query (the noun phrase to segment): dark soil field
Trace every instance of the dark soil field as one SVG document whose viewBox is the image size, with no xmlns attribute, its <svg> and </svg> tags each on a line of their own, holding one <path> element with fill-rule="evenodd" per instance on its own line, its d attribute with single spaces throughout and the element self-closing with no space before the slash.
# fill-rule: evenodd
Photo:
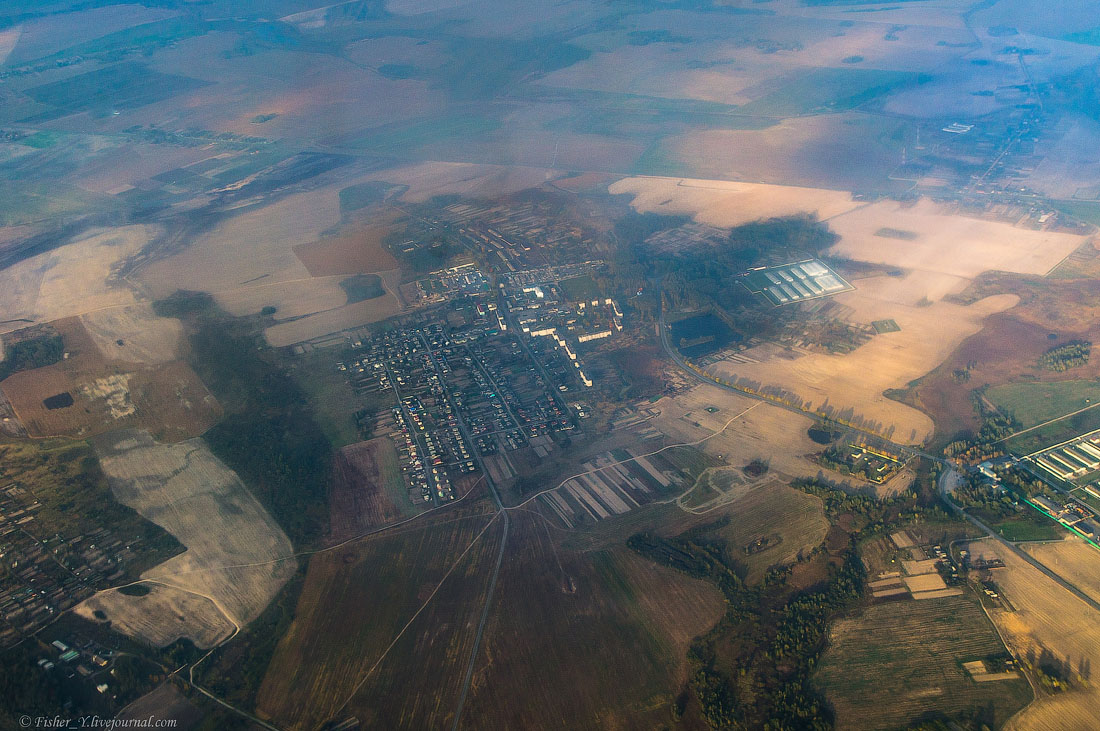
<svg viewBox="0 0 1100 731">
<path fill-rule="evenodd" d="M 963 715 L 977 718 L 989 727 L 998 727 L 1031 700 L 1031 692 L 1025 679 L 977 683 L 961 668 L 961 663 L 1006 654 L 1003 644 L 975 600 L 966 596 L 926 600 L 884 603 L 868 607 L 859 616 L 839 621 L 830 631 L 830 646 L 813 681 L 833 706 L 842 729 L 880 729 L 906 727 L 920 719 L 930 720 Z"/>
<path fill-rule="evenodd" d="M 453 642 L 466 643 L 465 624 L 479 611 L 500 538 L 501 522 L 494 523 L 485 503 L 475 503 L 458 511 L 450 511 L 312 558 L 290 630 L 280 641 L 256 699 L 258 713 L 288 729 L 314 729 L 333 716 L 358 715 L 365 727 L 438 727 L 455 703 L 454 684 L 460 682 L 470 650 L 431 657 L 432 650 Z M 426 674 L 405 687 L 432 688 L 432 693 L 406 693 L 389 685 L 400 673 Z M 412 622 L 403 638 L 410 642 L 389 647 L 422 607 L 421 620 L 434 615 L 441 600 L 449 611 L 429 622 Z M 377 715 L 408 712 L 407 704 L 426 703 L 413 709 L 419 722 Z M 377 701 L 382 689 L 392 693 L 384 704 Z"/>
<path fill-rule="evenodd" d="M 686 677 L 686 652 L 692 638 L 710 628 L 720 617 L 725 605 L 715 587 L 649 562 L 623 548 L 580 554 L 560 548 L 536 518 L 515 512 L 509 546 L 463 718 L 463 728 L 653 728 L 674 724 L 673 705 Z"/>
<path fill-rule="evenodd" d="M 331 541 L 336 542 L 353 537 L 365 531 L 413 514 L 416 510 L 409 502 L 401 475 L 396 453 L 389 439 L 380 438 L 343 447 L 337 451 L 334 462 L 335 477 L 330 498 L 331 520 Z"/>
</svg>

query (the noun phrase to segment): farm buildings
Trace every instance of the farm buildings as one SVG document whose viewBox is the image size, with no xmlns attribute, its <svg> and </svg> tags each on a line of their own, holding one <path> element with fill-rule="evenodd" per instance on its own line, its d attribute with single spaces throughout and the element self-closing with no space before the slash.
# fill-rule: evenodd
<svg viewBox="0 0 1100 731">
<path fill-rule="evenodd" d="M 1093 432 L 1029 456 L 1028 459 L 1043 470 L 1061 480 L 1073 482 L 1100 469 L 1100 434 Z"/>
<path fill-rule="evenodd" d="M 779 266 L 753 269 L 744 275 L 742 282 L 752 292 L 761 294 L 776 306 L 832 295 L 851 290 L 852 286 L 821 261 L 814 259 Z"/>
</svg>

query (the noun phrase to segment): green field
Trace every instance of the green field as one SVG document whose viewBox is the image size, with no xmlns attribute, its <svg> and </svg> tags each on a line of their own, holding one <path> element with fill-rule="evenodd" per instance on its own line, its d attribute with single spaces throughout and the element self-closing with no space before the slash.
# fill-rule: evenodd
<svg viewBox="0 0 1100 731">
<path fill-rule="evenodd" d="M 761 97 L 739 108 L 740 114 L 774 117 L 786 117 L 849 110 L 905 85 L 921 83 L 922 75 L 909 72 L 848 68 L 819 68 L 797 74 L 780 81 L 776 87 Z"/>
<path fill-rule="evenodd" d="M 894 332 L 899 332 L 901 329 L 894 319 L 887 319 L 885 320 L 879 320 L 871 322 L 873 327 L 878 334 Z"/>
<path fill-rule="evenodd" d="M 38 115 L 34 119 L 52 119 L 69 114 L 88 111 L 109 112 L 136 108 L 167 99 L 177 94 L 207 85 L 207 82 L 178 75 L 161 73 L 136 62 L 126 62 L 26 89 L 23 93 L 39 103 L 53 106 L 56 110 Z"/>
<path fill-rule="evenodd" d="M 1014 416 L 1022 428 L 1027 428 L 1073 412 L 1093 404 L 1100 404 L 1100 381 L 1088 380 L 1073 380 L 1048 383 L 1019 383 L 996 386 L 987 390 L 985 395 L 999 410 Z"/>
<path fill-rule="evenodd" d="M 594 279 L 589 275 L 584 275 L 561 281 L 560 285 L 563 293 L 568 300 L 574 302 L 586 302 L 596 298 L 600 295 L 600 290 Z"/>
<path fill-rule="evenodd" d="M 967 597 L 951 597 L 929 600 L 886 603 L 868 607 L 860 616 L 838 622 L 831 632 L 830 647 L 823 657 L 813 681 L 835 708 L 838 718 L 858 720 L 859 727 L 869 729 L 906 727 L 920 719 L 925 721 L 966 716 L 995 729 L 1032 699 L 1025 679 L 978 683 L 972 680 L 960 665 L 965 662 L 1008 654 L 977 602 Z"/>
</svg>

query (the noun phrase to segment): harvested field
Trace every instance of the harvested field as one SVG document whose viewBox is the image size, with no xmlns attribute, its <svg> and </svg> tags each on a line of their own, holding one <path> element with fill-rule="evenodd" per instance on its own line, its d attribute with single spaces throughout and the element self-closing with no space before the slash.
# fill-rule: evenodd
<svg viewBox="0 0 1100 731">
<path fill-rule="evenodd" d="M 287 322 L 281 322 L 265 330 L 265 336 L 270 344 L 276 347 L 285 346 L 345 329 L 380 321 L 401 313 L 403 309 L 394 293 L 400 278 L 400 272 L 392 271 L 380 274 L 384 286 L 389 293 L 383 296 L 349 304 L 341 304 L 331 309 L 319 311 Z M 346 300 L 346 295 L 340 290 L 342 299 Z"/>
<path fill-rule="evenodd" d="M 1100 614 L 999 543 L 989 540 L 966 545 L 974 558 L 1001 558 L 1006 568 L 993 570 L 992 576 L 1001 593 L 1016 611 L 991 610 L 991 615 L 1017 657 L 1035 659 L 1043 655 L 1070 665 L 1073 671 L 1087 673 L 1093 662 L 1100 662 Z M 1041 697 L 1012 720 L 1006 728 L 1046 731 L 1074 728 L 1091 728 L 1095 722 L 1095 710 L 1100 699 L 1100 688 L 1091 683 L 1089 687 L 1058 695 Z"/>
<path fill-rule="evenodd" d="M 251 209 L 224 222 L 169 258 L 152 262 L 142 269 L 139 276 L 150 287 L 153 298 L 163 298 L 180 289 L 214 293 L 220 305 L 235 315 L 253 314 L 264 305 L 256 306 L 257 298 L 241 297 L 241 292 L 263 285 L 270 304 L 276 306 L 288 316 L 307 313 L 342 304 L 345 298 L 335 281 L 320 280 L 303 291 L 286 285 L 309 279 L 311 275 L 294 253 L 294 246 L 317 240 L 323 231 L 340 220 L 337 188 L 323 188 L 289 196 L 270 204 Z M 312 301 L 294 306 L 295 299 L 309 297 Z"/>
<path fill-rule="evenodd" d="M 164 647 L 181 638 L 190 639 L 197 647 L 209 648 L 233 634 L 235 627 L 210 599 L 172 587 L 146 584 L 150 593 L 139 597 L 123 595 L 114 590 L 100 592 L 78 605 L 74 612 L 88 620 L 110 622 L 111 629 L 133 638 L 138 638 L 155 647 Z M 95 612 L 106 616 L 102 621 Z"/>
<path fill-rule="evenodd" d="M 145 431 L 121 431 L 99 438 L 96 447 L 116 498 L 176 537 L 187 548 L 185 552 L 143 573 L 142 577 L 208 598 L 233 624 L 243 625 L 258 616 L 296 569 L 296 561 L 290 558 L 293 549 L 287 537 L 236 476 L 211 454 L 205 443 L 198 438 L 174 445 L 156 443 Z M 170 604 L 147 604 L 144 599 L 111 592 L 93 598 L 110 618 L 116 613 L 131 618 L 129 624 L 141 639 L 152 642 L 179 631 L 178 612 L 169 611 Z M 196 619 L 187 619 L 187 632 L 197 635 L 210 632 Z M 224 568 L 243 564 L 258 564 L 250 567 Z"/>
<path fill-rule="evenodd" d="M 335 462 L 336 477 L 330 498 L 331 521 L 331 540 L 337 542 L 360 534 L 365 531 L 419 512 L 409 501 L 399 462 L 391 440 L 383 437 L 343 447 L 337 452 Z"/>
<path fill-rule="evenodd" d="M 629 194 L 634 196 L 631 205 L 636 211 L 676 215 L 690 215 L 698 222 L 720 227 L 734 227 L 756 220 L 811 212 L 821 219 L 830 219 L 851 210 L 862 204 L 853 200 L 850 194 L 841 191 L 713 180 L 652 177 L 632 177 L 615 182 L 608 189 L 611 194 Z"/>
<path fill-rule="evenodd" d="M 66 245 L 17 263 L 0 271 L 0 312 L 4 313 L 0 327 L 0 333 L 26 326 L 31 323 L 15 321 L 22 320 L 40 323 L 109 308 L 133 304 L 135 299 L 130 287 L 112 280 L 113 273 L 124 260 L 137 254 L 154 236 L 156 229 L 150 226 L 126 226 L 83 236 Z"/>
<path fill-rule="evenodd" d="M 156 317 L 150 305 L 143 303 L 125 307 L 98 310 L 81 316 L 84 327 L 106 360 L 151 365 L 169 362 L 179 357 L 180 344 L 182 336 L 182 324 L 176 319 Z"/>
<path fill-rule="evenodd" d="M 155 718 L 175 720 L 174 728 L 184 731 L 189 731 L 199 727 L 203 719 L 203 713 L 194 705 L 170 682 L 165 682 L 157 688 L 126 707 L 116 718 L 122 720 Z"/>
<path fill-rule="evenodd" d="M 141 428 L 149 430 L 165 441 L 185 439 L 202 433 L 214 424 L 220 414 L 220 406 L 188 365 L 180 360 L 155 366 L 108 362 L 78 318 L 70 318 L 53 323 L 63 339 L 68 357 L 52 365 L 13 374 L 0 384 L 18 416 L 32 436 L 67 435 L 85 437 L 120 428 Z M 64 408 L 51 408 L 45 400 L 67 392 L 73 402 Z"/>
<path fill-rule="evenodd" d="M 293 250 L 313 277 L 380 272 L 399 268 L 398 262 L 382 244 L 391 229 L 385 222 L 373 222 L 369 224 L 345 229 L 335 236 L 323 238 L 313 243 L 296 245 Z"/>
<path fill-rule="evenodd" d="M 721 361 L 708 368 L 710 372 L 735 383 L 738 379 L 762 385 L 779 387 L 820 408 L 826 403 L 837 412 L 858 417 L 883 434 L 901 442 L 916 444 L 924 442 L 933 434 L 933 422 L 927 415 L 909 406 L 886 398 L 883 391 L 904 387 L 942 363 L 963 339 L 979 331 L 985 318 L 1013 306 L 1019 300 L 1013 295 L 992 296 L 968 306 L 941 301 L 924 306 L 902 304 L 892 301 L 895 278 L 879 277 L 857 281 L 857 290 L 838 295 L 835 300 L 852 308 L 856 320 L 865 324 L 882 319 L 894 319 L 901 331 L 880 334 L 851 353 L 844 355 L 813 353 L 794 356 L 770 344 L 747 350 L 744 354 L 759 361 L 755 363 Z"/>
<path fill-rule="evenodd" d="M 469 649 L 424 664 L 433 639 L 446 647 L 452 639 L 465 644 L 475 610 L 479 610 L 501 535 L 501 521 L 492 524 L 484 505 L 473 505 L 419 521 L 312 558 L 290 630 L 280 641 L 257 697 L 258 713 L 286 728 L 314 729 L 334 715 L 349 698 L 360 693 L 369 698 L 381 686 L 394 694 L 371 710 L 356 701 L 348 711 L 369 726 L 393 727 L 397 720 L 379 717 L 407 703 L 417 705 L 420 720 L 436 719 L 430 726 L 439 726 L 454 705 L 453 686 L 462 678 Z M 418 621 L 408 629 L 407 640 L 393 648 L 395 663 L 377 667 L 387 656 L 387 649 L 406 625 L 439 587 L 440 591 L 427 606 L 430 614 L 441 600 L 455 615 L 432 624 Z M 430 674 L 407 687 L 434 688 L 431 694 L 403 693 L 387 686 L 393 671 Z"/>
<path fill-rule="evenodd" d="M 652 728 L 670 721 L 674 700 L 688 674 L 686 652 L 692 638 L 708 630 L 721 616 L 725 605 L 719 592 L 711 585 L 650 562 L 623 549 L 577 554 L 556 545 L 536 518 L 517 511 L 513 515 L 513 533 L 476 666 L 462 724 L 463 728 L 592 728 Z"/>
<path fill-rule="evenodd" d="M 1053 542 L 1024 545 L 1024 550 L 1059 575 L 1096 600 L 1100 602 L 1100 551 L 1089 545 L 1079 537 L 1070 533 L 1064 533 L 1064 540 Z"/>
<path fill-rule="evenodd" d="M 890 189 L 889 175 L 897 168 L 906 121 L 852 112 L 812 116 L 789 117 L 765 129 L 710 129 L 671 135 L 660 140 L 652 157 L 656 164 L 647 166 L 650 172 L 673 170 L 678 174 L 699 178 L 718 179 L 841 190 Z"/>
<path fill-rule="evenodd" d="M 1001 724 L 1031 699 L 1031 691 L 1024 679 L 991 683 L 975 683 L 959 663 L 1004 654 L 1006 650 L 977 602 L 971 597 L 947 597 L 918 602 L 891 602 L 869 606 L 857 617 L 839 620 L 829 631 L 829 645 L 813 681 L 835 708 L 839 729 L 882 729 L 906 726 L 932 714 L 978 713 L 991 728 Z"/>
<path fill-rule="evenodd" d="M 914 204 L 905 204 L 889 201 L 875 203 L 836 217 L 829 224 L 842 238 L 830 251 L 834 255 L 869 262 L 971 278 L 990 270 L 1044 275 L 1080 246 L 1084 238 L 1078 235 L 1025 229 L 1006 223 L 967 217 L 926 199 Z M 875 232 L 885 227 L 914 232 L 915 238 L 905 241 L 892 241 L 875 236 Z"/>
</svg>

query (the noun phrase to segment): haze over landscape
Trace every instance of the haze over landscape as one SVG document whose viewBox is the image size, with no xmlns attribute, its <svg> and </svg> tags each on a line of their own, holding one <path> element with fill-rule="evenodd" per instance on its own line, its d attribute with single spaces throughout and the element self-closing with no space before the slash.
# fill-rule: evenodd
<svg viewBox="0 0 1100 731">
<path fill-rule="evenodd" d="M 1100 5 L 1082 0 L 556 0 L 352 0 L 322 6 L 307 0 L 7 0 L 0 12 L 0 728 L 44 728 L 45 719 L 156 720 L 180 729 L 1097 729 L 1100 605 L 1100 363 L 1089 358 L 1100 324 Z"/>
</svg>

